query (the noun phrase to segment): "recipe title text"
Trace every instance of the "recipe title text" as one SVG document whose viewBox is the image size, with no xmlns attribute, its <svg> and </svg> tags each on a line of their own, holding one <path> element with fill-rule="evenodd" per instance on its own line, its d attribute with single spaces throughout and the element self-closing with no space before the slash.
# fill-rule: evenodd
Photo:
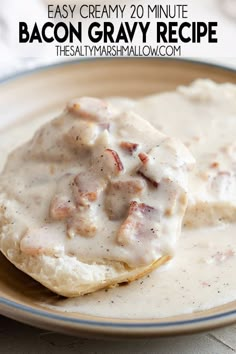
<svg viewBox="0 0 236 354">
<path fill-rule="evenodd" d="M 75 5 L 55 5 L 49 4 L 47 8 L 47 21 L 40 23 L 35 22 L 29 23 L 22 21 L 19 22 L 19 43 L 40 43 L 54 44 L 56 50 L 57 56 L 166 56 L 181 56 L 181 44 L 193 43 L 200 44 L 204 42 L 211 43 L 218 43 L 217 35 L 218 23 L 215 21 L 189 21 L 189 4 L 152 5 L 147 3 L 146 4 L 114 5 L 93 5 L 89 4 Z"/>
</svg>

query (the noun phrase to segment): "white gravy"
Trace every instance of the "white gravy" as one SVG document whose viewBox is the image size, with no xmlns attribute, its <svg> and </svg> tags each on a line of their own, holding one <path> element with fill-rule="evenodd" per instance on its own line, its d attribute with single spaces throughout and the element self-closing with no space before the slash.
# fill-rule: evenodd
<svg viewBox="0 0 236 354">
<path fill-rule="evenodd" d="M 224 228 L 204 229 L 196 231 L 184 231 L 178 243 L 176 255 L 172 262 L 163 266 L 146 277 L 138 280 L 126 286 L 100 291 L 86 296 L 73 299 L 61 300 L 49 305 L 60 311 L 73 312 L 109 317 L 128 318 L 158 318 L 193 312 L 211 308 L 232 301 L 236 299 L 236 277 L 232 276 L 236 266 L 236 225 Z"/>
<path fill-rule="evenodd" d="M 128 318 L 160 318 L 207 309 L 236 300 L 236 278 L 233 274 L 236 267 L 236 224 L 230 224 L 226 226 L 221 226 L 205 228 L 189 231 L 183 230 L 178 244 L 175 258 L 168 264 L 153 272 L 149 275 L 128 285 L 98 292 L 78 298 L 57 301 L 43 306 L 53 307 L 60 311 L 73 312 L 109 317 Z M 0 133 L 0 169 L 2 168 L 8 153 L 14 148 L 30 138 L 35 130 L 43 123 L 42 119 L 38 120 L 25 122 Z M 44 122 L 50 118 L 45 117 Z"/>
<path fill-rule="evenodd" d="M 68 255 L 84 262 L 124 262 L 132 268 L 150 265 L 161 257 L 173 254 L 176 239 L 180 233 L 182 221 L 187 204 L 188 171 L 194 167 L 194 159 L 183 144 L 160 133 L 145 120 L 131 112 L 117 114 L 110 105 L 99 99 L 85 97 L 69 103 L 69 109 L 60 117 L 42 128 L 28 144 L 17 149 L 10 156 L 1 177 L 1 188 L 9 199 L 13 199 L 14 219 L 16 223 L 23 219 L 27 230 L 21 234 L 20 248 L 23 253 L 32 256 L 39 254 L 61 257 Z M 87 118 L 89 114 L 97 119 L 96 124 Z"/>
</svg>

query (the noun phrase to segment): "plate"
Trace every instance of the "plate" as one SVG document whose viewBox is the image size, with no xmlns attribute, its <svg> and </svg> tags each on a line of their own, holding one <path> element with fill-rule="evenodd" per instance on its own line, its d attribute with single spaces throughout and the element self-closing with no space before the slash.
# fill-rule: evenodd
<svg viewBox="0 0 236 354">
<path fill-rule="evenodd" d="M 102 59 L 67 62 L 63 64 L 46 67 L 12 77 L 0 83 L 0 127 L 20 121 L 48 116 L 53 116 L 64 107 L 65 103 L 72 97 L 83 95 L 100 96 L 119 96 L 138 97 L 158 92 L 174 89 L 181 84 L 188 84 L 196 78 L 209 78 L 219 82 L 231 82 L 236 83 L 236 71 L 225 68 L 207 64 L 183 60 L 143 59 Z M 74 335 L 100 337 L 135 337 L 162 336 L 184 334 L 208 330 L 236 322 L 236 301 L 210 310 L 184 315 L 159 319 L 135 320 L 126 320 L 89 316 L 77 313 L 64 313 L 43 307 L 44 302 L 49 303 L 56 296 L 29 277 L 19 271 L 1 255 L 0 260 L 0 313 L 13 319 L 32 325 L 51 330 Z"/>
</svg>

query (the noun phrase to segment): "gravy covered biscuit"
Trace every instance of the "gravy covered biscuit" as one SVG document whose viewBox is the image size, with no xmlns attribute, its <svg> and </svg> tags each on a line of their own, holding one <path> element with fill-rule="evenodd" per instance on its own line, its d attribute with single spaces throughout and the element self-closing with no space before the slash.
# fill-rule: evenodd
<svg viewBox="0 0 236 354">
<path fill-rule="evenodd" d="M 56 293 L 70 297 L 86 294 L 101 288 L 135 280 L 164 263 L 172 256 L 187 204 L 188 188 L 188 174 L 194 164 L 194 159 L 183 144 L 161 133 L 146 121 L 133 112 L 118 114 L 115 109 L 104 101 L 95 98 L 83 97 L 70 102 L 62 116 L 46 124 L 35 135 L 33 139 L 16 150 L 10 155 L 0 179 L 0 240 L 1 250 L 14 265 Z"/>
<path fill-rule="evenodd" d="M 188 206 L 184 220 L 184 225 L 191 227 L 212 226 L 220 223 L 236 221 L 236 144 L 235 140 L 236 132 L 236 87 L 232 84 L 218 84 L 208 80 L 197 80 L 187 87 L 181 86 L 176 91 L 163 93 L 144 98 L 133 104 L 133 110 L 140 114 L 158 129 L 169 135 L 178 137 L 190 150 L 196 160 L 196 167 L 190 177 L 189 184 L 189 199 Z M 165 114 L 165 120 L 162 119 Z"/>
</svg>

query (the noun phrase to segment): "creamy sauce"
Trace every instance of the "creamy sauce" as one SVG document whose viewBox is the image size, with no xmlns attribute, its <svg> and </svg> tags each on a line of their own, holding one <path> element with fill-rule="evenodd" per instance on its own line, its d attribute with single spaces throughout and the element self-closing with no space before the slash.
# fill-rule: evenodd
<svg viewBox="0 0 236 354">
<path fill-rule="evenodd" d="M 211 81 L 207 80 L 198 80 L 188 87 L 180 87 L 174 92 L 169 92 L 144 98 L 135 103 L 132 109 L 140 114 L 153 124 L 156 128 L 171 136 L 178 137 L 189 149 L 197 160 L 196 168 L 191 177 L 188 209 L 187 210 L 184 223 L 190 226 L 202 226 L 219 224 L 225 221 L 236 221 L 236 144 L 235 140 L 236 132 L 236 86 L 231 84 L 224 84 L 218 85 Z"/>
<path fill-rule="evenodd" d="M 38 131 L 30 142 L 16 150 L 10 155 L 1 178 L 0 187 L 7 196 L 11 210 L 15 210 L 13 219 L 15 223 L 25 222 L 26 231 L 22 231 L 20 246 L 22 252 L 30 256 L 45 255 L 59 257 L 66 255 L 74 257 L 85 263 L 105 264 L 110 261 L 123 262 L 133 268 L 149 265 L 163 256 L 169 256 L 173 254 L 177 237 L 179 236 L 183 217 L 187 204 L 188 171 L 194 164 L 194 160 L 184 145 L 178 141 L 159 132 L 145 120 L 131 112 L 119 114 L 102 100 L 84 97 L 70 102 L 66 111 L 57 119 L 44 126 Z"/>
<path fill-rule="evenodd" d="M 46 306 L 53 307 L 60 311 L 76 312 L 108 317 L 131 318 L 152 318 L 165 317 L 207 309 L 236 300 L 236 279 L 233 275 L 236 265 L 236 225 L 232 225 L 204 228 L 193 230 L 183 230 L 177 248 L 177 253 L 174 259 L 167 265 L 153 272 L 149 276 L 125 286 L 95 293 L 74 299 L 63 300 L 48 304 L 42 304 Z M 41 125 L 42 122 L 29 122 L 0 134 L 0 148 L 1 160 L 13 149 L 13 142 L 17 145 L 31 137 L 37 126 Z M 134 102 L 126 101 L 125 105 L 133 106 Z M 180 136 L 180 130 L 176 125 L 176 135 Z M 231 143 L 222 139 L 223 145 Z M 229 133 L 231 123 L 227 123 Z M 145 108 L 145 101 L 140 107 Z M 188 127 L 193 127 L 194 121 L 192 125 L 188 123 Z M 189 134 L 182 133 L 184 138 Z M 171 130 L 172 124 L 166 130 Z M 236 126 L 232 122 L 232 129 Z M 156 98 L 151 102 L 157 102 Z M 194 128 L 193 132 L 194 136 L 196 132 Z M 210 147 L 210 151 L 216 147 Z M 138 111 L 142 111 L 139 106 Z"/>
<path fill-rule="evenodd" d="M 53 300 L 50 304 L 42 304 L 45 306 L 53 307 L 59 311 L 74 312 L 108 317 L 129 318 L 160 318 L 198 311 L 211 308 L 231 301 L 236 300 L 236 278 L 234 274 L 236 266 L 236 225 L 230 227 L 209 229 L 204 229 L 196 231 L 184 231 L 178 243 L 176 255 L 170 264 L 163 266 L 146 277 L 138 280 L 126 286 L 97 292 L 83 297 L 58 301 Z"/>
<path fill-rule="evenodd" d="M 52 116 L 44 116 L 33 120 L 21 122 L 17 122 L 17 124 L 11 125 L 7 127 L 0 131 L 1 136 L 0 143 L 0 171 L 2 171 L 6 161 L 9 153 L 22 144 L 29 140 L 33 135 L 37 129 L 41 127 L 41 125 L 53 118 Z"/>
</svg>

